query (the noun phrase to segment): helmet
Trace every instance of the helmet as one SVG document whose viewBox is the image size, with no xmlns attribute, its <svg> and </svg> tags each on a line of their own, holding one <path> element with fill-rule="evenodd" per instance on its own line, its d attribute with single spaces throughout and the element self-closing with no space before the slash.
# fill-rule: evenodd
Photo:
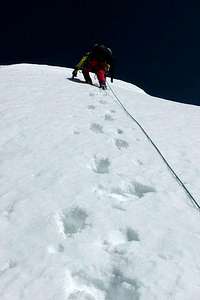
<svg viewBox="0 0 200 300">
<path fill-rule="evenodd" d="M 112 50 L 104 45 L 105 44 L 101 44 L 97 46 L 102 49 L 110 56 L 112 56 Z"/>
</svg>

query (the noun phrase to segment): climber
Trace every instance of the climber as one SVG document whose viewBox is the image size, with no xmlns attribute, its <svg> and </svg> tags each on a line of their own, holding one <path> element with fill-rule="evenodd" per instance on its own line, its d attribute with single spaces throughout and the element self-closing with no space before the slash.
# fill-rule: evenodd
<svg viewBox="0 0 200 300">
<path fill-rule="evenodd" d="M 76 77 L 77 75 L 78 70 L 82 70 L 83 75 L 87 83 L 92 84 L 92 80 L 89 73 L 92 72 L 96 74 L 99 82 L 100 88 L 104 89 L 108 88 L 106 86 L 106 75 L 110 74 L 111 78 L 111 82 L 113 82 L 113 60 L 112 53 L 111 49 L 103 45 L 95 44 L 90 52 L 87 52 L 76 66 L 72 74 L 72 78 Z"/>
</svg>

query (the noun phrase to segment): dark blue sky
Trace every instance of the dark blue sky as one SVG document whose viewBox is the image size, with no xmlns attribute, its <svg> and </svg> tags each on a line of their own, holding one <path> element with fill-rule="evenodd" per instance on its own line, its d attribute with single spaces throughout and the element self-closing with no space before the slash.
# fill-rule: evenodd
<svg viewBox="0 0 200 300">
<path fill-rule="evenodd" d="M 84 52 L 88 50 L 96 42 L 103 42 L 113 49 L 116 60 L 116 77 L 133 83 L 144 89 L 149 94 L 178 101 L 200 105 L 200 40 L 199 36 L 200 26 L 200 6 L 197 2 L 181 0 L 151 1 L 145 0 L 133 1 L 109 1 L 70 0 L 66 1 L 57 1 L 40 4 L 36 2 L 16 3 L 6 2 L 1 9 L 0 29 L 1 33 L 1 47 L 0 64 L 7 64 L 23 62 L 40 63 L 69 67 L 73 67 Z"/>
</svg>

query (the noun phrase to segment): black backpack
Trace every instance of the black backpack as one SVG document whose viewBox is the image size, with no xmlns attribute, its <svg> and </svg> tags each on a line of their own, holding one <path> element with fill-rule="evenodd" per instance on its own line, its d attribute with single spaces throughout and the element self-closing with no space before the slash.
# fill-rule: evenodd
<svg viewBox="0 0 200 300">
<path fill-rule="evenodd" d="M 95 44 L 91 52 L 91 58 L 95 58 L 99 60 L 100 61 L 104 61 L 109 64 L 112 62 L 112 53 L 111 49 L 105 46 L 106 45 L 101 45 Z"/>
</svg>

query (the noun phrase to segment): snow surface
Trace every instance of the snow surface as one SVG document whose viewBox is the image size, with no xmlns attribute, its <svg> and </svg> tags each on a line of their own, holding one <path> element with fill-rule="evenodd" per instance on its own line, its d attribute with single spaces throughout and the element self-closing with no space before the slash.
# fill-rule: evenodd
<svg viewBox="0 0 200 300">
<path fill-rule="evenodd" d="M 200 300 L 200 213 L 194 207 L 182 188 L 171 174 L 155 150 L 139 128 L 116 101 L 110 90 L 105 92 L 81 82 L 69 80 L 72 70 L 58 67 L 22 64 L 0 67 L 0 252 L 0 300 L 168 300 Z M 115 79 L 111 86 L 127 109 L 144 127 L 198 202 L 200 202 L 200 164 L 199 147 L 200 111 L 199 107 L 176 103 L 152 97 L 133 85 Z"/>
</svg>

